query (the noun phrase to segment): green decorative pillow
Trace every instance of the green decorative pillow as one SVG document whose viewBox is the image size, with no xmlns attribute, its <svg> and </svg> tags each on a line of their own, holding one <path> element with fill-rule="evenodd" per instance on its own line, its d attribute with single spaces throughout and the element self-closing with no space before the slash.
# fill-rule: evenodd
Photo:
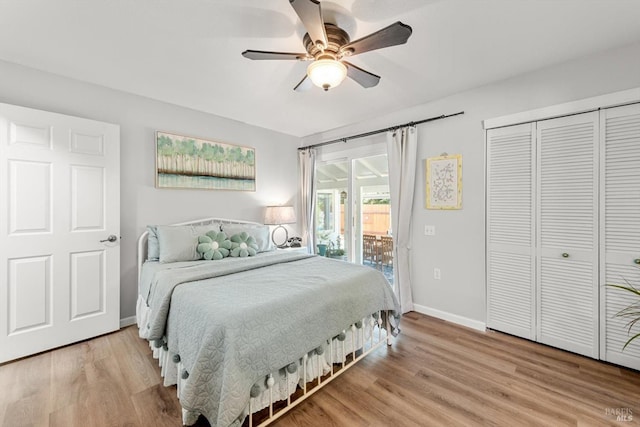
<svg viewBox="0 0 640 427">
<path fill-rule="evenodd" d="M 232 245 L 230 255 L 233 257 L 240 257 L 255 256 L 258 250 L 258 246 L 256 241 L 254 237 L 249 235 L 245 232 L 241 232 L 241 233 L 233 235 L 230 240 Z"/>
<path fill-rule="evenodd" d="M 197 252 L 202 255 L 202 258 L 209 260 L 219 260 L 229 256 L 232 243 L 227 237 L 224 232 L 217 232 L 212 230 L 208 232 L 204 236 L 200 236 L 198 239 Z"/>
</svg>

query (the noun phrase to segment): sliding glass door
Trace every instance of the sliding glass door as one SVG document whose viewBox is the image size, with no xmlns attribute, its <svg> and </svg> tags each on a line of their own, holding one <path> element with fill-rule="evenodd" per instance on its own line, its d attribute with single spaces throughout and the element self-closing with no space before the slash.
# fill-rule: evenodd
<svg viewBox="0 0 640 427">
<path fill-rule="evenodd" d="M 354 207 L 354 243 L 357 248 L 355 261 L 382 271 L 389 281 L 393 282 L 393 251 L 390 200 L 389 189 L 387 154 L 353 159 L 353 185 L 355 194 Z"/>
<path fill-rule="evenodd" d="M 320 157 L 316 167 L 316 227 L 317 253 L 361 264 L 381 270 L 389 280 L 393 281 L 393 254 L 387 158 L 386 153 L 368 155 L 361 151 L 357 153 L 330 153 L 334 156 Z M 347 154 L 347 157 L 337 157 L 338 154 Z"/>
<path fill-rule="evenodd" d="M 344 160 L 329 162 L 323 162 L 316 167 L 316 216 L 315 221 L 316 231 L 317 251 L 319 254 L 349 260 L 350 244 L 350 231 L 346 220 L 348 207 L 347 197 L 349 190 L 349 162 Z"/>
</svg>

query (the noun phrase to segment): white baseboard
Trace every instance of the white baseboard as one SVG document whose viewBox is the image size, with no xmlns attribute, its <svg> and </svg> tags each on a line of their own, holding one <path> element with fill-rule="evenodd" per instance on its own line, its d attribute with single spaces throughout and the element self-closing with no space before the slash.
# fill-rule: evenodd
<svg viewBox="0 0 640 427">
<path fill-rule="evenodd" d="M 414 303 L 414 311 L 454 323 L 467 327 L 480 331 L 485 332 L 486 330 L 486 324 L 483 322 L 471 319 L 465 317 L 424 306 L 420 305 Z"/>
<path fill-rule="evenodd" d="M 131 316 L 126 318 L 120 319 L 120 328 L 123 328 L 131 325 L 136 324 L 136 316 Z"/>
</svg>

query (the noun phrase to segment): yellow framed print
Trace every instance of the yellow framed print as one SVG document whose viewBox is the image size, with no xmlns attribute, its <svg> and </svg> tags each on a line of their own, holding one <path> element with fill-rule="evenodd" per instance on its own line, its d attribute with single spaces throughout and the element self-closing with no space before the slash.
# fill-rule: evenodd
<svg viewBox="0 0 640 427">
<path fill-rule="evenodd" d="M 459 154 L 455 155 L 443 155 L 436 157 L 431 157 L 426 159 L 426 209 L 437 209 L 441 210 L 462 209 L 462 155 Z"/>
</svg>

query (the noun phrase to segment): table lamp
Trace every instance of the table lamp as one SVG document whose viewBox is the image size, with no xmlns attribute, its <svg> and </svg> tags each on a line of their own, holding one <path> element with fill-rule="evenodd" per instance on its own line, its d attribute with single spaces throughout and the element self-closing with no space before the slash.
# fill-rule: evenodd
<svg viewBox="0 0 640 427">
<path fill-rule="evenodd" d="M 294 208 L 291 206 L 266 206 L 264 224 L 269 225 L 278 225 L 272 232 L 272 241 L 278 248 L 286 247 L 289 236 L 287 229 L 282 224 L 291 224 L 296 222 L 296 218 Z M 276 241 L 276 231 L 280 228 L 284 230 L 284 240 L 280 241 L 281 242 Z"/>
</svg>

